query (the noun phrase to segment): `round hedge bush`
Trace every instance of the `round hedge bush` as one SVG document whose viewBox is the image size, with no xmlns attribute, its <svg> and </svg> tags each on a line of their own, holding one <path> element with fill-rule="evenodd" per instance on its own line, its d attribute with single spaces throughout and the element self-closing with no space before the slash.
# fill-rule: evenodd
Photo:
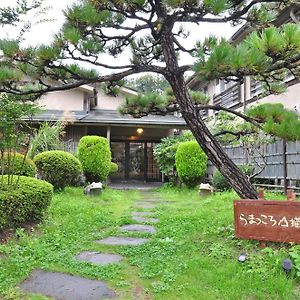
<svg viewBox="0 0 300 300">
<path fill-rule="evenodd" d="M 220 191 L 225 191 L 231 189 L 231 187 L 229 183 L 225 177 L 219 172 L 221 171 L 216 170 L 213 174 L 212 183 L 215 190 Z M 253 166 L 249 165 L 238 165 L 239 168 L 245 175 L 250 176 L 253 174 L 254 170 Z"/>
<path fill-rule="evenodd" d="M 110 173 L 111 167 L 111 152 L 109 143 L 107 139 L 103 137 L 97 136 L 85 136 L 80 139 L 78 147 L 78 157 L 82 165 L 83 170 L 86 177 L 87 181 L 92 182 L 96 182 L 105 181 Z"/>
<path fill-rule="evenodd" d="M 225 191 L 231 189 L 231 187 L 229 183 L 225 177 L 223 176 L 219 170 L 216 170 L 213 174 L 212 180 L 212 184 L 215 190 L 220 191 Z"/>
<path fill-rule="evenodd" d="M 82 171 L 81 163 L 75 156 L 70 153 L 64 151 L 56 150 L 42 152 L 33 158 L 36 165 L 40 178 L 49 182 L 54 186 L 54 189 L 63 189 L 67 186 L 71 186 L 74 182 L 78 182 Z"/>
<path fill-rule="evenodd" d="M 179 176 L 183 183 L 185 183 L 189 187 L 194 187 L 199 184 L 201 179 L 204 175 L 206 171 L 207 167 L 207 156 L 196 141 L 187 141 L 189 142 L 184 142 L 179 145 L 176 154 L 175 158 L 176 164 L 176 168 Z"/>
<path fill-rule="evenodd" d="M 30 177 L 20 176 L 18 183 L 16 185 L 17 178 L 15 178 L 12 185 L 7 185 L 7 176 L 3 176 L 4 181 L 4 185 L 0 187 L 0 230 L 11 227 L 15 227 L 20 225 L 25 222 L 41 220 L 45 211 L 50 204 L 53 194 L 53 186 L 47 182 Z"/>
<path fill-rule="evenodd" d="M 32 160 L 27 157 L 26 157 L 24 162 L 24 155 L 23 155 L 19 153 L 15 153 L 15 157 L 13 153 L 11 154 L 10 163 L 11 164 L 13 160 L 13 174 L 16 175 L 26 176 L 31 177 L 35 177 L 36 173 L 36 168 L 35 164 Z M 4 153 L 3 160 L 4 168 L 4 172 L 3 174 L 8 174 L 9 172 L 9 157 L 8 153 Z M 0 167 L 0 174 L 2 174 L 2 161 L 1 160 Z M 12 170 L 12 166 L 11 165 L 10 170 Z"/>
<path fill-rule="evenodd" d="M 113 174 L 117 172 L 118 170 L 118 165 L 116 163 L 112 162 L 110 164 L 110 173 L 108 174 Z"/>
</svg>

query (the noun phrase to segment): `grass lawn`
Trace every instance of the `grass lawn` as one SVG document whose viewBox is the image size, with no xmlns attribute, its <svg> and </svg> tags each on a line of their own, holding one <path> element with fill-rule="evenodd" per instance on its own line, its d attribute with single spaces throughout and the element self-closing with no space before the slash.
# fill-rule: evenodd
<svg viewBox="0 0 300 300">
<path fill-rule="evenodd" d="M 29 234 L 19 228 L 15 237 L 0 248 L 0 299 L 47 299 L 40 296 L 25 296 L 16 286 L 29 275 L 33 269 L 40 269 L 65 272 L 89 278 L 105 280 L 111 288 L 116 290 L 121 299 L 243 299 L 247 300 L 266 299 L 300 299 L 297 284 L 296 271 L 287 276 L 281 268 L 281 261 L 287 257 L 290 250 L 286 246 L 274 243 L 262 250 L 258 248 L 258 242 L 237 240 L 234 238 L 232 201 L 237 197 L 233 192 L 220 193 L 205 199 L 200 199 L 196 191 L 164 188 L 159 191 L 160 197 L 167 200 L 176 200 L 170 204 L 158 206 L 154 213 L 161 221 L 155 225 L 157 231 L 149 243 L 136 247 L 128 247 L 105 246 L 92 242 L 111 235 L 149 237 L 147 234 L 120 233 L 118 229 L 119 225 L 134 223 L 131 219 L 132 204 L 141 197 L 138 191 L 124 191 L 106 190 L 100 198 L 90 198 L 82 194 L 82 190 L 77 188 L 68 188 L 63 192 L 55 195 L 45 222 L 37 227 Z M 122 254 L 125 258 L 121 263 L 104 266 L 97 266 L 74 260 L 74 255 L 87 250 Z M 237 257 L 242 252 L 247 252 L 249 259 L 243 264 L 237 262 Z"/>
</svg>

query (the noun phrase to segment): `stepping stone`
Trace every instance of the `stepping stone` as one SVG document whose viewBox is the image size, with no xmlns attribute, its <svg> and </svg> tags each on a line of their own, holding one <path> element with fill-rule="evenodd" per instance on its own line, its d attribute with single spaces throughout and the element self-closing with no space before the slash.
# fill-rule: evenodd
<svg viewBox="0 0 300 300">
<path fill-rule="evenodd" d="M 141 238 L 123 237 L 108 237 L 101 240 L 95 241 L 98 243 L 104 244 L 107 245 L 130 245 L 134 246 L 143 244 L 149 241 L 149 239 L 145 238 Z"/>
<path fill-rule="evenodd" d="M 142 208 L 149 209 L 156 208 L 156 205 L 147 203 L 138 203 L 133 207 Z"/>
<path fill-rule="evenodd" d="M 154 214 L 153 212 L 132 212 L 132 216 L 136 217 L 143 216 L 150 216 Z"/>
<path fill-rule="evenodd" d="M 160 203 L 161 200 L 159 199 L 153 200 L 155 199 L 143 199 L 143 202 L 138 202 L 140 203 L 144 203 L 151 204 Z"/>
<path fill-rule="evenodd" d="M 135 221 L 139 222 L 143 222 L 158 223 L 159 221 L 159 219 L 155 218 L 146 218 L 135 216 L 134 216 L 131 218 Z"/>
<path fill-rule="evenodd" d="M 110 254 L 95 252 L 90 252 L 86 251 L 81 253 L 75 257 L 78 260 L 95 264 L 100 265 L 105 265 L 113 263 L 116 263 L 122 260 L 124 258 L 120 255 L 114 254 Z"/>
<path fill-rule="evenodd" d="M 71 299 L 74 300 L 84 300 L 82 299 L 96 300 L 110 298 L 116 298 L 116 294 L 113 290 L 109 288 L 105 282 L 101 281 L 88 279 L 77 276 L 73 276 L 68 274 L 56 272 L 48 272 L 40 270 L 34 270 L 28 278 L 18 286 L 25 291 L 31 293 L 36 293 L 41 294 L 48 297 L 53 297 L 54 299 L 67 300 Z"/>
<path fill-rule="evenodd" d="M 156 229 L 152 226 L 148 225 L 136 224 L 132 224 L 128 225 L 125 225 L 120 227 L 120 230 L 123 231 L 137 232 L 144 233 L 149 233 L 153 234 L 156 233 Z"/>
</svg>

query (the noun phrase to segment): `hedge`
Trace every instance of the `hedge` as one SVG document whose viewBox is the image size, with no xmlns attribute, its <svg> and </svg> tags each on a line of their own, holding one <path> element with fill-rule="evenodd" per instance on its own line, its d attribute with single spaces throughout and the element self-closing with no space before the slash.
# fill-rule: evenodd
<svg viewBox="0 0 300 300">
<path fill-rule="evenodd" d="M 228 181 L 220 172 L 221 171 L 216 170 L 213 174 L 212 183 L 215 190 L 219 191 L 223 191 L 231 189 L 231 186 Z M 239 168 L 245 175 L 250 176 L 253 174 L 254 170 L 253 166 L 249 165 L 238 165 Z"/>
<path fill-rule="evenodd" d="M 207 167 L 207 156 L 196 141 L 187 141 L 189 142 L 184 142 L 179 145 L 177 150 L 175 159 L 176 161 L 176 168 L 179 176 L 183 183 L 184 183 L 189 187 L 194 187 L 199 184 L 206 171 Z"/>
<path fill-rule="evenodd" d="M 20 225 L 25 222 L 41 220 L 45 211 L 50 204 L 53 194 L 53 186 L 47 182 L 30 177 L 20 176 L 18 184 L 15 186 L 17 178 L 14 179 L 13 185 L 7 185 L 7 176 L 3 176 L 4 185 L 0 189 L 0 230 L 10 227 L 15 227 Z"/>
<path fill-rule="evenodd" d="M 10 168 L 9 165 L 9 156 L 7 152 L 5 152 L 3 157 L 0 161 L 0 174 L 2 174 L 2 164 L 3 162 L 4 168 L 4 172 L 3 174 L 11 174 L 12 170 L 14 175 L 18 175 L 31 177 L 35 177 L 36 173 L 36 168 L 35 164 L 32 160 L 27 157 L 26 157 L 24 162 L 24 155 L 23 155 L 19 153 L 11 154 L 10 163 Z M 13 167 L 12 165 L 13 162 Z"/>
<path fill-rule="evenodd" d="M 118 170 L 118 165 L 116 163 L 112 162 L 110 164 L 110 170 L 109 174 L 113 174 L 117 172 Z"/>
<path fill-rule="evenodd" d="M 54 189 L 63 189 L 67 186 L 71 186 L 74 183 L 79 181 L 79 178 L 82 172 L 81 162 L 72 154 L 64 151 L 56 150 L 42 152 L 33 158 L 36 164 L 40 178 L 49 182 L 54 186 Z"/>
<path fill-rule="evenodd" d="M 78 147 L 78 157 L 82 165 L 84 173 L 88 182 L 96 182 L 105 181 L 110 173 L 111 167 L 111 152 L 109 143 L 107 139 L 103 137 L 97 136 L 85 136 L 80 139 Z"/>
</svg>

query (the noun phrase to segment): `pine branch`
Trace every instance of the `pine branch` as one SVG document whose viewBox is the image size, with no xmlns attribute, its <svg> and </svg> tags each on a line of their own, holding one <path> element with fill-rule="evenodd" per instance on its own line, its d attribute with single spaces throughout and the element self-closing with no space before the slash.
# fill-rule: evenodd
<svg viewBox="0 0 300 300">
<path fill-rule="evenodd" d="M 235 110 L 233 110 L 229 108 L 223 107 L 219 105 L 212 105 L 206 104 L 208 105 L 199 105 L 197 108 L 198 111 L 203 110 L 208 110 L 221 111 L 225 111 L 238 117 L 243 119 L 248 122 L 256 126 L 257 127 L 261 128 L 261 124 L 259 124 L 263 122 L 261 120 L 257 118 L 253 118 L 246 115 Z"/>
</svg>

